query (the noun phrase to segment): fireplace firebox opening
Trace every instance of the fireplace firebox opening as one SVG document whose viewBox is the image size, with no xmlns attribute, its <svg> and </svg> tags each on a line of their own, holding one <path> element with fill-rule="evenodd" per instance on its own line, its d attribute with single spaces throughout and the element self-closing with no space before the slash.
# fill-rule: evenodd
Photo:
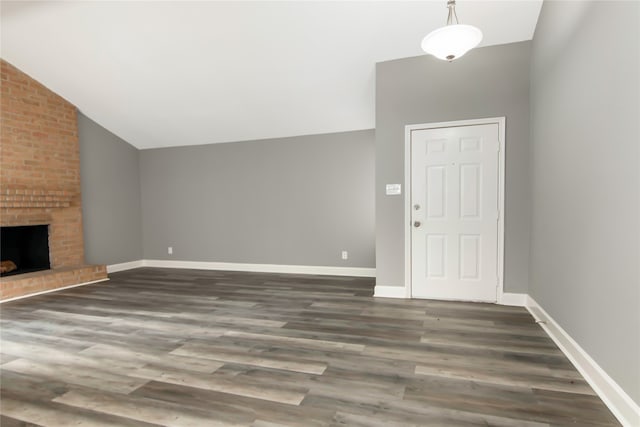
<svg viewBox="0 0 640 427">
<path fill-rule="evenodd" d="M 49 245 L 48 236 L 48 225 L 36 225 L 32 226 L 22 226 L 0 227 L 0 276 L 6 276 L 27 273 L 37 271 L 50 269 Z"/>
</svg>

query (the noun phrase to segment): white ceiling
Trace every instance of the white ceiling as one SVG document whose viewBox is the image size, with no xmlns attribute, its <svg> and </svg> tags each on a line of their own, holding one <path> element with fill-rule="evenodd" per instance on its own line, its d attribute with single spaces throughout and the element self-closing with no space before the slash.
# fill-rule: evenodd
<svg viewBox="0 0 640 427">
<path fill-rule="evenodd" d="M 447 12 L 445 0 L 432 1 L 343 2 L 333 1 L 184 2 L 180 1 L 106 2 L 1 2 L 1 56 L 74 104 L 85 114 L 138 148 L 202 144 L 343 131 L 374 128 L 375 62 L 421 55 L 420 42 L 428 32 L 444 24 Z M 532 39 L 542 0 L 467 1 L 459 0 L 457 10 L 461 22 L 476 25 L 484 32 L 484 46 Z"/>
</svg>

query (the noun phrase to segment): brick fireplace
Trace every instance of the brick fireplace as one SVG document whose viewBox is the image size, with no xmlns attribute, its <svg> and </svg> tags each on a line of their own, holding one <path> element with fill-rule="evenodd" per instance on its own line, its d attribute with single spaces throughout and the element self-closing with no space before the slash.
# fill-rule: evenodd
<svg viewBox="0 0 640 427">
<path fill-rule="evenodd" d="M 84 258 L 80 182 L 80 167 L 76 107 L 5 61 L 1 60 L 0 101 L 0 226 L 5 227 L 33 225 L 47 225 L 49 233 L 49 254 L 51 269 L 47 270 L 13 275 L 0 278 L 0 299 L 6 299 L 107 278 L 105 265 L 85 265 Z M 0 258 L 5 262 L 4 255 L 0 253 Z"/>
</svg>

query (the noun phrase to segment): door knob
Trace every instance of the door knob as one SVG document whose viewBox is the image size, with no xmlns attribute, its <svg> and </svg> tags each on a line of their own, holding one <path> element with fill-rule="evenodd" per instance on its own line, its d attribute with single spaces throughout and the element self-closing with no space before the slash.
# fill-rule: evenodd
<svg viewBox="0 0 640 427">
<path fill-rule="evenodd" d="M 420 221 L 415 221 L 414 223 L 414 227 L 420 227 L 421 223 Z"/>
</svg>

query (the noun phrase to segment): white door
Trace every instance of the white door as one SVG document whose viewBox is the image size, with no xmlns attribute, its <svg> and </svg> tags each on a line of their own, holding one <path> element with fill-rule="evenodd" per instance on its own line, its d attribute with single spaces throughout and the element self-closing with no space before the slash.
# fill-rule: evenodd
<svg viewBox="0 0 640 427">
<path fill-rule="evenodd" d="M 411 292 L 413 297 L 424 298 L 483 301 L 495 302 L 497 298 L 498 276 L 499 163 L 499 153 L 500 147 L 498 123 L 412 130 L 410 136 L 411 158 Z"/>
</svg>

